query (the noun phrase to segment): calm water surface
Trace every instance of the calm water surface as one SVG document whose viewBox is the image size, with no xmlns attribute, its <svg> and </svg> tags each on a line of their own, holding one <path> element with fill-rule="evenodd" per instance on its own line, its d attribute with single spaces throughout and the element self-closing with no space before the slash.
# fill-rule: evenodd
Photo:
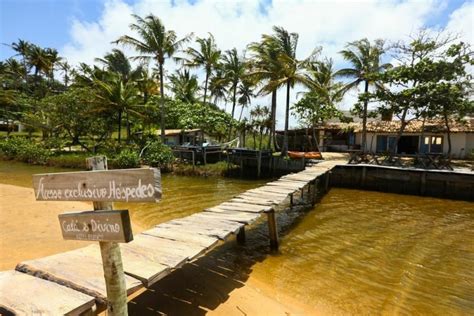
<svg viewBox="0 0 474 316">
<path fill-rule="evenodd" d="M 329 306 L 333 310 L 344 314 L 427 315 L 474 315 L 474 203 L 342 189 L 332 189 L 315 208 L 304 214 L 285 233 L 281 240 L 280 253 L 266 258 L 252 267 L 252 275 L 275 289 L 313 306 Z M 221 202 L 243 191 L 259 185 L 264 182 L 213 178 L 186 177 L 169 175 L 163 175 L 163 199 L 157 204 L 132 204 L 116 203 L 116 208 L 130 208 L 132 219 L 146 228 L 164 221 L 188 215 Z M 31 174 L 72 170 L 27 166 L 23 164 L 0 162 L 0 182 L 31 187 Z M 263 228 L 257 230 L 256 238 L 249 237 L 249 242 L 261 243 L 240 254 L 247 257 L 260 256 L 267 252 L 266 247 L 267 240 L 262 232 Z"/>
<path fill-rule="evenodd" d="M 294 226 L 282 240 L 280 255 L 270 257 L 255 266 L 253 273 L 276 289 L 280 289 L 311 305 L 328 305 L 347 314 L 377 314 L 398 315 L 411 314 L 434 315 L 474 315 L 474 203 L 345 189 L 332 189 L 315 208 L 305 215 L 299 223 Z"/>
</svg>

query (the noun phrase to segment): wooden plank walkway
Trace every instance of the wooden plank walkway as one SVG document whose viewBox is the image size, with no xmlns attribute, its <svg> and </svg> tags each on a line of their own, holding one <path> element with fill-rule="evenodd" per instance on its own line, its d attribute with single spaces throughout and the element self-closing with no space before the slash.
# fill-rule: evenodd
<svg viewBox="0 0 474 316">
<path fill-rule="evenodd" d="M 198 213 L 186 217 L 173 220 L 156 226 L 135 236 L 132 242 L 120 245 L 128 295 L 144 287 L 148 287 L 181 266 L 203 255 L 232 236 L 236 236 L 240 241 L 245 238 L 244 227 L 260 219 L 263 214 L 268 214 L 270 236 L 273 246 L 277 241 L 277 233 L 275 217 L 275 208 L 288 201 L 293 204 L 293 195 L 304 191 L 305 187 L 313 185 L 313 189 L 318 178 L 324 175 L 336 165 L 345 162 L 335 161 L 325 161 L 300 172 L 284 176 L 263 186 L 242 193 L 227 201 Z M 11 308 L 20 312 L 27 306 L 42 308 L 41 301 L 50 302 L 42 296 L 27 295 L 31 300 L 22 305 L 11 305 L 20 298 L 15 296 L 35 286 L 35 291 L 42 291 L 49 297 L 55 295 L 47 293 L 65 292 L 64 310 L 52 304 L 50 308 L 61 312 L 67 310 L 74 313 L 92 308 L 91 296 L 100 304 L 106 303 L 106 291 L 99 245 L 92 245 L 83 248 L 29 261 L 19 263 L 16 268 L 18 272 L 8 271 L 0 275 L 0 286 L 9 287 L 16 287 L 16 279 L 21 286 L 19 291 L 0 291 L 0 307 Z"/>
</svg>

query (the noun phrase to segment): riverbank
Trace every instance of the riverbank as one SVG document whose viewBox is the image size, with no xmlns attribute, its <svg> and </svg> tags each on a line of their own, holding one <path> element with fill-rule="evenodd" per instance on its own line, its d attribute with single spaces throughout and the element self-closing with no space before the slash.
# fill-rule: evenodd
<svg viewBox="0 0 474 316">
<path fill-rule="evenodd" d="M 249 277 L 245 280 L 229 288 L 228 281 L 224 283 L 222 274 L 210 272 L 215 270 L 215 262 L 205 258 L 197 263 L 189 264 L 156 284 L 151 291 L 147 291 L 136 297 L 129 303 L 131 311 L 142 314 L 149 312 L 154 306 L 168 309 L 174 313 L 187 312 L 209 312 L 209 315 L 281 315 L 316 315 L 315 310 L 281 293 L 275 296 L 276 291 L 257 279 Z M 0 259 L 0 270 L 14 269 L 18 262 L 50 255 L 86 246 L 90 242 L 63 240 L 61 234 L 57 220 L 57 215 L 65 211 L 82 210 L 92 209 L 91 203 L 83 202 L 44 202 L 35 200 L 33 189 L 0 183 L 0 247 L 2 255 Z M 174 300 L 170 296 L 174 292 L 184 292 L 191 284 L 199 284 L 199 291 L 206 295 L 197 295 L 193 300 L 199 301 L 199 306 Z M 132 221 L 133 230 L 135 234 L 145 230 Z M 202 274 L 207 270 L 206 283 L 202 283 Z"/>
</svg>

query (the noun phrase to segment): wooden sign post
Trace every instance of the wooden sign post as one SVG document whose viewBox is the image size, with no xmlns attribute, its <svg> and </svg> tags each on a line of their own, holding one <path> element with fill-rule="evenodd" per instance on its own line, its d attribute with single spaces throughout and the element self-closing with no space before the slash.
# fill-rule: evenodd
<svg viewBox="0 0 474 316">
<path fill-rule="evenodd" d="M 157 202 L 161 197 L 160 169 L 151 168 L 116 170 L 107 170 L 107 158 L 100 156 L 87 159 L 87 166 L 90 171 L 33 175 L 33 181 L 36 200 L 59 201 L 93 201 L 94 211 L 60 214 L 59 219 L 64 239 L 95 240 L 99 241 L 103 265 L 107 294 L 107 315 L 127 315 L 127 295 L 122 260 L 119 246 L 117 242 L 130 242 L 133 238 L 128 211 L 113 211 L 113 201 L 134 202 Z"/>
</svg>

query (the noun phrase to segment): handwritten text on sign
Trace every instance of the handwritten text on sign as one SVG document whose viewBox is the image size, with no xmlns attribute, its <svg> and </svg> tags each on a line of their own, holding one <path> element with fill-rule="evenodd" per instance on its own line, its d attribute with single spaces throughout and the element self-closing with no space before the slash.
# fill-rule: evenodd
<svg viewBox="0 0 474 316">
<path fill-rule="evenodd" d="M 126 242 L 133 240 L 133 237 L 128 210 L 116 210 L 112 211 L 91 211 L 59 214 L 59 218 L 62 234 L 64 239 L 75 240 L 105 241 Z"/>
<path fill-rule="evenodd" d="M 161 181 L 159 169 L 151 168 L 137 169 L 113 170 L 45 174 L 34 175 L 33 178 L 36 200 L 69 201 L 113 201 L 136 202 L 157 202 L 161 197 Z"/>
</svg>

